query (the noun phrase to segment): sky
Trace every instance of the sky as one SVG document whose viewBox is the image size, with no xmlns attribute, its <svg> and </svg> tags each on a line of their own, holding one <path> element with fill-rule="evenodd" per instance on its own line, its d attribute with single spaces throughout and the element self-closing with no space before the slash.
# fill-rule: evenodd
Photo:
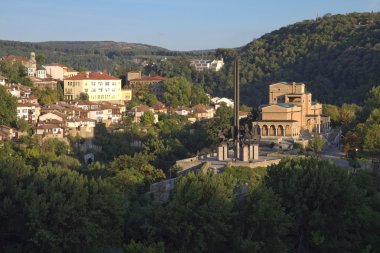
<svg viewBox="0 0 380 253">
<path fill-rule="evenodd" d="M 162 47 L 173 50 L 194 50 L 237 47 L 245 45 L 254 39 L 272 31 L 293 23 L 307 19 L 314 19 L 328 13 L 335 14 L 342 14 L 354 12 L 380 12 L 380 0 L 212 0 L 62 0 L 0 0 L 0 40 L 10 40 L 36 42 L 47 41 L 118 41 L 148 44 Z"/>
</svg>

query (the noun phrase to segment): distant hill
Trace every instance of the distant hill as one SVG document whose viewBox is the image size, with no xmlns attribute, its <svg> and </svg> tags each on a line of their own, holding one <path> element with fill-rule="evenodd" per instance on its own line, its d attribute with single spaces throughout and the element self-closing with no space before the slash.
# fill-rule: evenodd
<svg viewBox="0 0 380 253">
<path fill-rule="evenodd" d="M 125 65 L 132 64 L 132 60 L 135 58 L 140 58 L 158 56 L 176 56 L 191 55 L 191 52 L 183 52 L 171 51 L 164 48 L 142 44 L 121 42 L 105 41 L 63 41 L 41 42 L 24 42 L 0 40 L 0 56 L 11 54 L 28 56 L 33 50 L 37 55 L 40 54 L 45 55 L 47 64 L 55 62 L 64 63 L 76 68 L 82 67 L 94 70 L 110 70 L 119 65 Z"/>
<path fill-rule="evenodd" d="M 326 15 L 321 18 L 299 22 L 269 33 L 239 49 L 241 64 L 242 98 L 245 103 L 256 104 L 267 103 L 267 87 L 271 82 L 287 81 L 306 82 L 308 90 L 313 93 L 313 97 L 322 102 L 333 103 L 355 102 L 361 104 L 371 87 L 380 84 L 380 13 L 355 13 L 346 15 Z"/>
</svg>

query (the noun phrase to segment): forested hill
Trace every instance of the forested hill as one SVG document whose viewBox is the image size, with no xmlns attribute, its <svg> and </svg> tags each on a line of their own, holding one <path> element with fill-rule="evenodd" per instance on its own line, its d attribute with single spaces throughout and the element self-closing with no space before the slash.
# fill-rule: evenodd
<svg viewBox="0 0 380 253">
<path fill-rule="evenodd" d="M 308 90 L 313 93 L 313 97 L 322 102 L 329 103 L 337 103 L 352 102 L 361 103 L 372 86 L 380 84 L 380 13 L 354 13 L 346 15 L 326 15 L 321 18 L 299 22 L 269 33 L 243 47 L 239 51 L 241 59 L 241 77 L 243 101 L 254 104 L 266 102 L 268 84 L 281 81 L 291 81 L 306 82 Z"/>
<path fill-rule="evenodd" d="M 28 56 L 32 50 L 33 51 L 46 57 L 46 62 L 51 63 L 55 62 L 68 64 L 70 66 L 74 68 L 84 67 L 93 70 L 101 70 L 105 69 L 110 70 L 119 65 L 124 66 L 130 64 L 133 58 L 137 58 L 159 56 L 179 56 L 186 53 L 172 51 L 159 47 L 142 44 L 107 41 L 63 41 L 41 42 L 31 43 L 33 42 L 28 42 L 8 41 L 0 40 L 0 56 L 11 54 L 14 55 L 21 55 Z"/>
</svg>

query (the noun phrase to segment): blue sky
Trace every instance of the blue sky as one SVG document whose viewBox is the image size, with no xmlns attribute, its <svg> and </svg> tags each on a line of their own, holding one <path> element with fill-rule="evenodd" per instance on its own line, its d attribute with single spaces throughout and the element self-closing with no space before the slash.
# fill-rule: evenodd
<svg viewBox="0 0 380 253">
<path fill-rule="evenodd" d="M 160 46 L 174 50 L 186 50 L 239 47 L 246 44 L 253 39 L 286 25 L 306 19 L 313 19 L 326 13 L 339 14 L 354 12 L 380 11 L 380 0 L 250 0 L 91 0 L 0 0 L 0 40 L 32 41 L 77 40 L 85 41 L 92 40 L 106 40 L 142 43 Z"/>
</svg>

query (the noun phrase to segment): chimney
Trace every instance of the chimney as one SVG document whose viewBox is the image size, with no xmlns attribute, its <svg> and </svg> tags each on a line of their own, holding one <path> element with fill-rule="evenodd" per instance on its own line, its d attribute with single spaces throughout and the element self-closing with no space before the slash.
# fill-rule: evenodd
<svg viewBox="0 0 380 253">
<path fill-rule="evenodd" d="M 90 72 L 88 71 L 86 71 L 86 78 L 89 78 Z"/>
</svg>

